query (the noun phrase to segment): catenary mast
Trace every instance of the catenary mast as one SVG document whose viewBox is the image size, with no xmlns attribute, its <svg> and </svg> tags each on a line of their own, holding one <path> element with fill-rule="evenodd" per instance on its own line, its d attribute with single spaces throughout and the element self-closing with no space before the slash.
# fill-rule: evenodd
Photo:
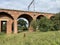
<svg viewBox="0 0 60 45">
<path fill-rule="evenodd" d="M 28 6 L 28 12 L 29 10 L 31 5 L 33 4 L 33 11 L 35 11 L 35 0 L 32 0 L 30 4 Z"/>
</svg>

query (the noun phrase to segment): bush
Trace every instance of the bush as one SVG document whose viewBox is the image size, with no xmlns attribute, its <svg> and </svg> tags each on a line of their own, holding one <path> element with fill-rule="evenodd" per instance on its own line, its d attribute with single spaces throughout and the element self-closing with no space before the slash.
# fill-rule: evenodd
<svg viewBox="0 0 60 45">
<path fill-rule="evenodd" d="M 52 29 L 53 30 L 54 30 L 53 25 L 54 27 L 54 24 L 51 20 L 46 18 L 43 18 L 39 20 L 39 30 L 42 31 L 48 31 Z"/>
<path fill-rule="evenodd" d="M 52 17 L 52 21 L 54 22 L 54 29 L 56 30 L 60 30 L 60 13 L 58 13 L 56 14 L 55 15 L 53 19 Z"/>
<path fill-rule="evenodd" d="M 37 20 L 32 21 L 32 23 L 31 24 L 34 30 L 39 30 L 44 32 L 49 31 L 55 31 L 60 30 L 60 13 L 56 13 L 58 14 L 55 14 L 54 18 L 50 19 L 48 19 L 45 17 L 43 17 Z"/>
<path fill-rule="evenodd" d="M 38 20 L 32 21 L 32 28 L 33 26 L 34 30 L 38 30 L 37 29 L 44 32 L 51 30 L 54 30 L 54 22 L 49 19 L 48 19 L 45 17 L 42 18 Z"/>
<path fill-rule="evenodd" d="M 33 27 L 34 31 L 36 31 L 38 25 L 38 21 L 34 20 L 31 22 L 31 26 Z"/>
<path fill-rule="evenodd" d="M 28 29 L 26 25 L 28 23 L 22 19 L 19 19 L 18 22 L 18 32 L 25 31 Z"/>
</svg>

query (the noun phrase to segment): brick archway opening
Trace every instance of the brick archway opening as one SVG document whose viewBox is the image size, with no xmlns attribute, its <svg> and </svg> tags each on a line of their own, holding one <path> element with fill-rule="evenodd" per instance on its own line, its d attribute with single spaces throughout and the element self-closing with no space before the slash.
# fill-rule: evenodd
<svg viewBox="0 0 60 45">
<path fill-rule="evenodd" d="M 2 17 L 6 19 L 9 18 L 13 20 L 14 19 L 11 15 L 6 12 L 0 12 L 0 18 L 2 18 Z"/>
<path fill-rule="evenodd" d="M 12 31 L 12 23 L 14 19 L 13 18 L 11 15 L 5 12 L 0 12 L 0 32 L 11 33 Z"/>
<path fill-rule="evenodd" d="M 43 15 L 40 15 L 35 19 L 40 19 L 46 16 Z"/>
<path fill-rule="evenodd" d="M 53 20 L 54 20 L 55 16 L 51 16 L 50 19 Z"/>
<path fill-rule="evenodd" d="M 20 18 L 24 18 L 28 20 L 29 24 L 30 26 L 30 24 L 33 19 L 30 15 L 26 14 L 23 14 L 19 16 L 18 19 Z"/>
<path fill-rule="evenodd" d="M 28 22 L 28 29 L 30 26 L 30 24 L 33 19 L 30 15 L 26 14 L 23 14 L 19 16 L 18 19 L 23 18 L 27 20 Z"/>
<path fill-rule="evenodd" d="M 7 25 L 7 21 L 1 21 L 1 32 L 2 32 L 6 33 Z"/>
</svg>

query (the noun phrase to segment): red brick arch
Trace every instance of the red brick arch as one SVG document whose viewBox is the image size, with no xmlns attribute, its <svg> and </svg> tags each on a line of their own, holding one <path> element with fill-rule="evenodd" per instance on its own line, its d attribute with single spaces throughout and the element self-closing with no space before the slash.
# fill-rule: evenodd
<svg viewBox="0 0 60 45">
<path fill-rule="evenodd" d="M 0 12 L 0 19 L 2 17 L 6 17 L 6 16 L 14 20 L 14 19 L 9 13 L 5 12 Z"/>
<path fill-rule="evenodd" d="M 0 26 L 2 26 L 2 22 L 6 21 L 4 22 L 6 22 L 6 28 L 7 26 L 6 31 L 6 33 L 9 33 L 9 31 L 13 32 L 11 31 L 12 27 L 12 23 L 14 19 L 11 15 L 6 12 L 0 12 Z M 2 27 L 0 27 L 0 31 L 2 31 Z M 8 27 L 8 25 L 9 25 L 9 26 Z"/>
<path fill-rule="evenodd" d="M 39 19 L 43 17 L 47 17 L 43 15 L 39 15 L 39 17 L 38 15 L 36 19 Z"/>
<path fill-rule="evenodd" d="M 55 16 L 51 16 L 50 19 L 55 18 Z"/>
<path fill-rule="evenodd" d="M 30 23 L 33 19 L 33 17 L 28 14 L 23 14 L 19 15 L 17 19 L 23 17 L 21 18 L 26 18 Z"/>
</svg>

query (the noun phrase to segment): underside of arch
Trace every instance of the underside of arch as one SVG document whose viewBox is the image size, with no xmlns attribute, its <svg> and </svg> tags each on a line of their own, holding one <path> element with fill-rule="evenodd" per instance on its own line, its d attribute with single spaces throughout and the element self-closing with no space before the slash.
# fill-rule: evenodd
<svg viewBox="0 0 60 45">
<path fill-rule="evenodd" d="M 7 19 L 9 18 L 13 20 L 14 18 L 9 14 L 5 12 L 0 12 L 0 18 L 6 18 L 4 19 L 8 18 Z"/>
<path fill-rule="evenodd" d="M 56 16 L 51 16 L 50 18 L 52 21 L 55 17 Z"/>
<path fill-rule="evenodd" d="M 27 14 L 23 14 L 19 16 L 18 19 L 20 18 L 24 18 L 28 20 L 30 24 L 30 22 L 34 19 L 29 15 Z"/>
<path fill-rule="evenodd" d="M 40 18 L 46 17 L 44 15 L 40 15 L 36 18 L 38 19 L 42 19 Z"/>
</svg>

